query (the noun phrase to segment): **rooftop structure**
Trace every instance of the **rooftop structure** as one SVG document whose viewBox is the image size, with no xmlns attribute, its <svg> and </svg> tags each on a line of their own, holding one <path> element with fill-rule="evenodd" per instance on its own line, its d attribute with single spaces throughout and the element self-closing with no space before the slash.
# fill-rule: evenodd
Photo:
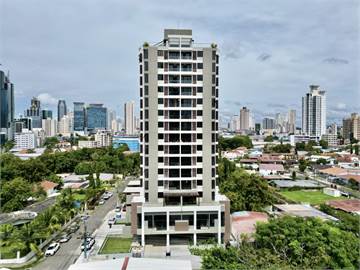
<svg viewBox="0 0 360 270">
<path fill-rule="evenodd" d="M 310 217 L 314 217 L 319 218 L 323 220 L 328 220 L 337 221 L 338 219 L 322 212 L 313 207 L 309 205 L 301 204 L 275 204 L 274 207 L 273 205 L 275 214 L 282 215 L 288 215 L 301 217 L 305 218 Z"/>
</svg>

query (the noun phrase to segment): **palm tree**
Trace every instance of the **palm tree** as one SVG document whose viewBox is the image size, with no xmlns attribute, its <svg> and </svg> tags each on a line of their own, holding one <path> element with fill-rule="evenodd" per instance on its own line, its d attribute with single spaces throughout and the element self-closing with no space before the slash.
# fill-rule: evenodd
<svg viewBox="0 0 360 270">
<path fill-rule="evenodd" d="M 13 225 L 9 224 L 4 224 L 0 225 L 0 240 L 1 238 L 0 246 L 8 246 L 12 241 L 12 236 L 14 229 L 15 229 Z"/>
</svg>

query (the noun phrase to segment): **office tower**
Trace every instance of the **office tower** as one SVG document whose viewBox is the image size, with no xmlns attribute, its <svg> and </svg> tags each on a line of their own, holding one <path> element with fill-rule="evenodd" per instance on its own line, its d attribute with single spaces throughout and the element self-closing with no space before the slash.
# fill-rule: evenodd
<svg viewBox="0 0 360 270">
<path fill-rule="evenodd" d="M 124 124 L 125 134 L 130 135 L 136 134 L 135 133 L 135 117 L 134 112 L 135 102 L 133 101 L 129 101 L 124 104 Z"/>
<path fill-rule="evenodd" d="M 320 137 L 321 135 L 326 134 L 326 98 L 325 91 L 321 90 L 319 86 L 315 85 L 310 85 L 310 92 L 305 95 L 302 99 L 302 132 L 307 135 Z"/>
<path fill-rule="evenodd" d="M 42 110 L 42 119 L 48 119 L 48 118 L 52 119 L 52 111 L 50 110 L 45 109 L 47 110 Z"/>
<path fill-rule="evenodd" d="M 107 127 L 107 108 L 102 106 L 104 105 L 102 104 L 89 104 L 86 108 L 86 125 L 87 131 L 91 133 L 95 133 L 97 129 L 106 129 Z"/>
<path fill-rule="evenodd" d="M 132 233 L 140 239 L 143 246 L 154 239 L 165 242 L 169 252 L 171 241 L 179 240 L 178 234 L 196 244 L 198 236 L 202 238 L 209 237 L 217 239 L 218 243 L 229 240 L 230 226 L 229 201 L 225 196 L 218 194 L 217 181 L 218 133 L 218 68 L 219 58 L 216 45 L 212 44 L 208 46 L 195 44 L 192 38 L 192 30 L 184 30 L 166 29 L 162 41 L 150 47 L 147 43 L 140 49 L 139 56 L 140 80 L 140 105 L 141 177 L 144 193 L 139 197 L 133 199 L 131 208 L 132 228 Z"/>
<path fill-rule="evenodd" d="M 275 123 L 275 119 L 266 117 L 266 118 L 263 119 L 262 125 L 262 129 L 275 129 L 276 125 Z"/>
<path fill-rule="evenodd" d="M 20 117 L 14 120 L 15 122 L 15 132 L 18 133 L 22 132 L 23 129 L 30 130 L 32 129 L 31 118 L 25 117 L 20 116 Z"/>
<path fill-rule="evenodd" d="M 294 134 L 295 134 L 296 126 L 296 110 L 289 110 L 288 115 L 288 132 Z"/>
<path fill-rule="evenodd" d="M 248 108 L 244 107 L 240 110 L 240 130 L 247 130 L 249 129 L 250 115 L 250 110 Z"/>
<path fill-rule="evenodd" d="M 120 131 L 119 125 L 120 127 L 119 121 L 117 119 L 113 119 L 111 123 L 111 129 L 113 132 L 117 132 Z"/>
<path fill-rule="evenodd" d="M 85 104 L 82 102 L 74 102 L 73 123 L 73 128 L 74 132 L 79 131 L 85 131 Z"/>
<path fill-rule="evenodd" d="M 41 128 L 42 126 L 42 116 L 40 100 L 36 99 L 38 98 L 33 97 L 31 101 L 31 105 L 30 108 L 25 111 L 25 117 L 27 117 L 31 118 L 32 124 L 32 128 Z"/>
<path fill-rule="evenodd" d="M 352 113 L 350 117 L 348 118 L 344 118 L 343 121 L 343 138 L 346 140 L 350 140 L 354 138 L 355 139 L 360 140 L 360 116 L 356 113 Z"/>
<path fill-rule="evenodd" d="M 240 119 L 239 115 L 236 115 L 232 116 L 230 124 L 230 130 L 235 132 L 240 130 Z"/>
<path fill-rule="evenodd" d="M 12 140 L 14 137 L 14 113 L 15 109 L 14 100 L 14 85 L 10 81 L 9 75 L 6 76 L 4 72 L 0 69 L 0 131 L 1 135 L 0 144 L 3 144 L 7 139 Z"/>
<path fill-rule="evenodd" d="M 257 135 L 260 135 L 261 128 L 261 124 L 259 123 L 255 123 L 255 131 Z"/>
<path fill-rule="evenodd" d="M 60 119 L 61 120 L 63 116 L 67 114 L 67 108 L 65 100 L 60 100 L 58 101 L 57 114 L 57 118 L 60 123 Z"/>
<path fill-rule="evenodd" d="M 46 138 L 47 137 L 51 137 L 56 136 L 57 132 L 57 120 L 55 119 L 48 118 L 46 119 L 42 119 L 42 127 L 45 133 Z"/>
<path fill-rule="evenodd" d="M 72 132 L 71 128 L 71 124 L 72 120 L 71 116 L 67 115 L 64 115 L 58 123 L 58 134 L 61 134 L 63 136 L 70 136 L 71 132 Z"/>
<path fill-rule="evenodd" d="M 112 126 L 113 120 L 116 120 L 116 112 L 113 110 L 108 110 L 107 113 L 107 130 L 112 130 Z"/>
</svg>

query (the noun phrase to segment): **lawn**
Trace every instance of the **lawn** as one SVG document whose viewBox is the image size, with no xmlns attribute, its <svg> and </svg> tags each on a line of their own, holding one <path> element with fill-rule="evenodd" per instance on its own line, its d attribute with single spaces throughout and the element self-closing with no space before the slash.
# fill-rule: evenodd
<svg viewBox="0 0 360 270">
<path fill-rule="evenodd" d="M 131 244 L 133 239 L 129 238 L 111 237 L 107 237 L 104 242 L 99 252 L 99 254 L 108 254 L 125 253 L 129 253 Z"/>
<path fill-rule="evenodd" d="M 85 200 L 85 196 L 87 195 L 84 194 L 75 193 L 73 194 L 74 200 L 80 201 L 84 201 Z"/>
<path fill-rule="evenodd" d="M 301 203 L 309 203 L 312 205 L 318 205 L 330 200 L 335 200 L 344 199 L 344 197 L 333 197 L 325 194 L 321 191 L 311 191 L 299 190 L 297 191 L 281 191 L 280 194 L 287 198 L 287 199 Z"/>
</svg>

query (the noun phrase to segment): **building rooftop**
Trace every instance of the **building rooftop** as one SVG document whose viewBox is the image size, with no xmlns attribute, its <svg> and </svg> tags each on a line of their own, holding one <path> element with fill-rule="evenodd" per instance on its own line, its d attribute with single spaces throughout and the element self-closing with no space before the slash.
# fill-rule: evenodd
<svg viewBox="0 0 360 270">
<path fill-rule="evenodd" d="M 260 164 L 259 167 L 260 170 L 267 170 L 278 171 L 282 171 L 280 172 L 284 171 L 284 168 L 282 164 Z"/>
<path fill-rule="evenodd" d="M 267 222 L 269 216 L 265 213 L 259 212 L 241 211 L 239 212 L 234 212 L 231 217 L 232 221 L 231 224 L 231 228 L 232 226 L 231 232 L 236 241 L 240 236 L 242 234 L 251 234 L 255 232 L 256 231 L 256 227 L 255 226 L 257 222 Z"/>
<path fill-rule="evenodd" d="M 356 199 L 351 199 L 347 200 L 339 200 L 329 201 L 327 204 L 336 209 L 339 209 L 345 211 L 345 212 L 354 213 L 360 214 L 360 200 Z"/>
<path fill-rule="evenodd" d="M 174 270 L 190 270 L 192 269 L 190 260 L 161 259 L 153 258 L 140 258 L 127 257 L 123 258 L 109 260 L 99 261 L 92 261 L 85 263 L 77 263 L 70 266 L 68 270 L 96 270 L 100 269 L 117 270 L 115 269 L 131 270 L 150 269 L 165 270 L 169 269 Z"/>
<path fill-rule="evenodd" d="M 311 205 L 299 204 L 275 204 L 274 207 L 276 211 L 274 212 L 277 212 L 281 214 L 286 214 L 294 216 L 302 217 L 306 218 L 307 217 L 315 217 L 319 218 L 323 220 L 328 220 L 337 221 L 338 219 L 336 218 L 326 214 L 315 208 L 310 206 Z"/>
<path fill-rule="evenodd" d="M 43 191 L 47 191 L 53 189 L 58 186 L 58 184 L 47 180 L 43 180 L 40 184 L 40 186 L 45 190 Z"/>
<path fill-rule="evenodd" d="M 316 181 L 308 180 L 273 180 L 271 181 L 276 187 L 281 188 L 289 188 L 293 187 L 310 188 L 320 188 L 325 187 L 324 185 L 320 184 Z"/>
</svg>

